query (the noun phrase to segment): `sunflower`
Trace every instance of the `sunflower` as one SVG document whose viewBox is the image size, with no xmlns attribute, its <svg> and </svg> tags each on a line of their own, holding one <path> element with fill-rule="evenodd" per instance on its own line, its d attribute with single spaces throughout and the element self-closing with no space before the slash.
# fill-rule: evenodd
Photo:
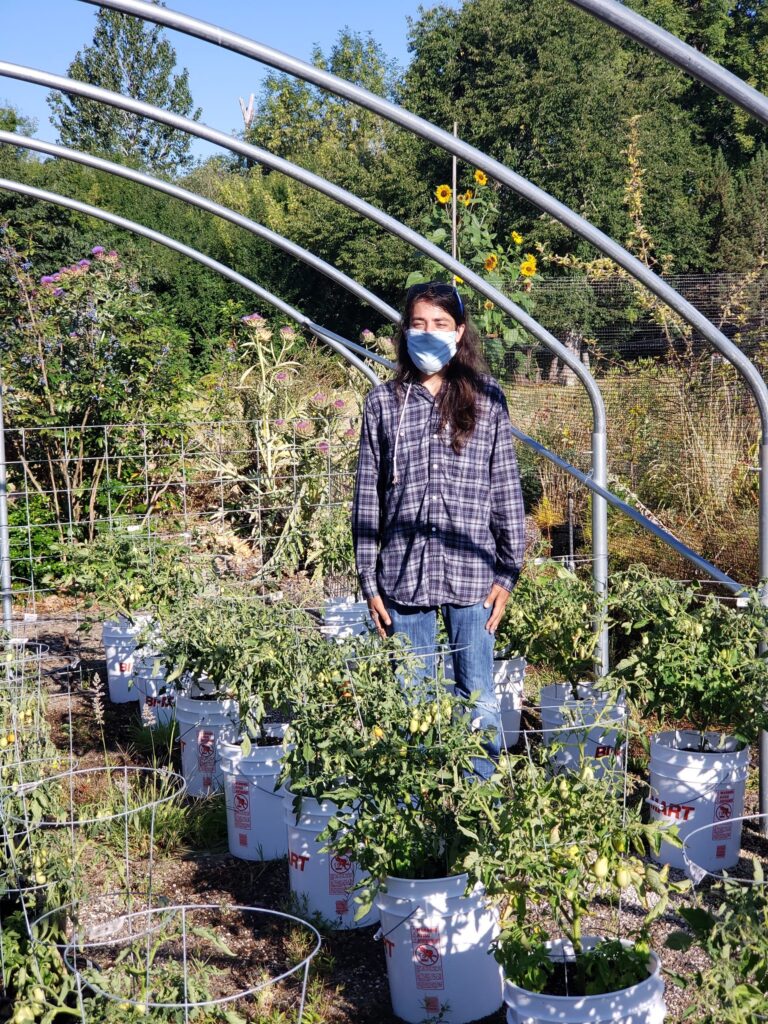
<svg viewBox="0 0 768 1024">
<path fill-rule="evenodd" d="M 474 173 L 474 180 L 479 186 L 483 186 L 487 185 L 488 179 L 486 173 L 479 169 L 476 169 Z"/>
<path fill-rule="evenodd" d="M 486 258 L 484 262 L 484 266 L 486 271 L 491 272 L 495 270 L 498 265 L 498 256 L 494 253 L 490 253 Z"/>
<path fill-rule="evenodd" d="M 471 202 L 473 198 L 473 192 L 469 189 L 464 193 L 459 195 L 458 198 L 461 203 L 467 208 Z"/>
<path fill-rule="evenodd" d="M 531 277 L 535 275 L 537 271 L 537 262 L 535 256 L 529 253 L 525 255 L 524 259 L 520 265 L 520 274 L 525 277 Z"/>
<path fill-rule="evenodd" d="M 512 242 L 516 245 L 521 245 L 523 241 L 523 237 L 520 233 L 516 231 L 511 231 L 511 238 Z"/>
<path fill-rule="evenodd" d="M 450 202 L 453 194 L 450 186 L 446 184 L 442 184 L 437 187 L 434 194 L 438 201 L 440 203 L 444 205 Z"/>
</svg>

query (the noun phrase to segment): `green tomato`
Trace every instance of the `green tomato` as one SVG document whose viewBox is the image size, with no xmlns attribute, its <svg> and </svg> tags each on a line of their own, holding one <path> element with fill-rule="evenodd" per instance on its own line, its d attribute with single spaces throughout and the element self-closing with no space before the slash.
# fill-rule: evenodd
<svg viewBox="0 0 768 1024">
<path fill-rule="evenodd" d="M 591 869 L 594 876 L 601 881 L 607 877 L 609 870 L 609 863 L 607 857 L 601 856 L 596 860 Z"/>
</svg>

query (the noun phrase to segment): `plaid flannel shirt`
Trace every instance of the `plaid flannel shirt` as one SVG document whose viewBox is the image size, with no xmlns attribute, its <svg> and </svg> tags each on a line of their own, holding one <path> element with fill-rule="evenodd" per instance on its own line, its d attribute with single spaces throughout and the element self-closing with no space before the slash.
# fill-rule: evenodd
<svg viewBox="0 0 768 1024">
<path fill-rule="evenodd" d="M 483 376 L 483 389 L 478 398 L 478 417 L 472 437 L 458 455 L 452 450 L 446 431 L 439 432 L 439 404 L 424 386 L 414 382 L 404 408 L 393 381 L 376 387 L 366 396 L 352 515 L 352 526 L 357 570 L 365 599 L 380 594 L 407 607 L 434 607 L 442 604 L 471 605 L 485 599 L 494 582 L 511 591 L 519 575 L 524 551 L 524 508 L 506 400 L 497 381 Z M 401 413 L 402 421 L 395 459 L 396 436 Z"/>
</svg>

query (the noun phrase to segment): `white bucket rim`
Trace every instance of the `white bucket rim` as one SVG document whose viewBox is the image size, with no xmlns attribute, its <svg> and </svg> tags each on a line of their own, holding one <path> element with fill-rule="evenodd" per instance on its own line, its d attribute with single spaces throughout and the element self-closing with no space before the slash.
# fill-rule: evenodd
<svg viewBox="0 0 768 1024">
<path fill-rule="evenodd" d="M 564 1011 L 567 1005 L 579 1002 L 583 1007 L 587 999 L 591 1002 L 587 1005 L 597 1005 L 600 1000 L 615 1000 L 617 996 L 630 996 L 639 988 L 651 982 L 663 981 L 661 974 L 661 961 L 659 955 L 651 949 L 648 959 L 648 976 L 631 986 L 596 995 L 584 996 L 561 996 L 535 992 L 524 988 L 505 978 L 504 983 L 504 1000 L 506 1005 L 514 1005 L 507 1001 L 507 990 L 524 993 L 532 1001 L 552 1001 Z M 546 942 L 550 955 L 554 946 L 561 946 L 564 950 L 564 955 L 556 959 L 560 962 L 570 962 L 576 958 L 570 940 L 563 939 Z M 591 949 L 609 937 L 603 936 L 584 935 L 581 940 L 584 949 Z M 629 948 L 634 944 L 630 941 L 621 937 L 620 942 Z M 567 947 L 570 947 L 570 952 L 566 952 Z"/>
</svg>

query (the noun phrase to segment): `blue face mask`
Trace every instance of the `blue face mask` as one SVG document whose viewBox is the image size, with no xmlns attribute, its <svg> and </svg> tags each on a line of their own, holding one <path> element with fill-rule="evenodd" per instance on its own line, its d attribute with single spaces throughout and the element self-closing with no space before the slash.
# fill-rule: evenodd
<svg viewBox="0 0 768 1024">
<path fill-rule="evenodd" d="M 457 331 L 435 331 L 431 332 L 411 329 L 406 329 L 406 337 L 408 353 L 415 366 L 423 373 L 429 374 L 439 372 L 450 360 L 456 354 L 457 344 Z"/>
</svg>

